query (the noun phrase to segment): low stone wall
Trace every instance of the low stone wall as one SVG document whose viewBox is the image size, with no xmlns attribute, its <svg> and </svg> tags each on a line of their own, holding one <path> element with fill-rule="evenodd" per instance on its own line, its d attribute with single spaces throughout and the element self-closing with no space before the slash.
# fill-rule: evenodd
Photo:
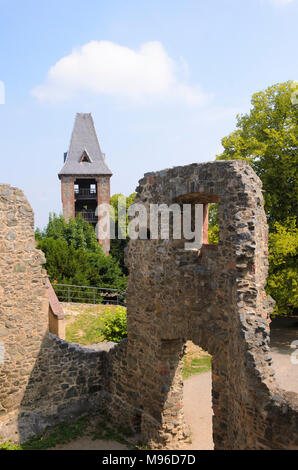
<svg viewBox="0 0 298 470">
<path fill-rule="evenodd" d="M 108 352 L 104 350 L 95 350 L 68 343 L 49 333 L 43 342 L 42 349 L 30 378 L 21 406 L 21 412 L 22 424 L 19 419 L 19 431 L 24 440 L 26 434 L 21 430 L 24 422 L 24 430 L 28 424 L 26 413 L 30 414 L 33 407 L 34 411 L 33 416 L 41 416 L 50 425 L 62 420 L 79 416 L 86 412 L 103 410 L 105 406 L 105 391 L 107 386 Z"/>
<path fill-rule="evenodd" d="M 16 439 L 22 442 L 28 439 L 30 435 L 40 433 L 45 427 L 54 425 L 61 421 L 74 418 L 88 412 L 94 413 L 103 411 L 106 407 L 106 403 L 109 372 L 109 351 L 115 345 L 97 345 L 96 349 L 69 343 L 48 332 L 42 342 L 40 353 L 30 375 L 24 395 L 19 407 L 14 414 L 10 414 L 8 419 L 0 421 L 0 435 Z"/>
</svg>

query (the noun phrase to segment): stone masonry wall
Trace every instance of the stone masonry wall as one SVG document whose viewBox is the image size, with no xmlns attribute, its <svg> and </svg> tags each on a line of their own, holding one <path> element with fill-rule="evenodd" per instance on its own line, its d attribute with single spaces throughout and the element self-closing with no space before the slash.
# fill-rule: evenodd
<svg viewBox="0 0 298 470">
<path fill-rule="evenodd" d="M 269 342 L 269 325 L 273 302 L 266 296 L 265 289 L 268 266 L 268 254 L 267 247 L 268 231 L 263 205 L 261 182 L 248 164 L 241 161 L 226 161 L 204 164 L 195 164 L 147 174 L 138 184 L 136 202 L 145 204 L 148 210 L 150 204 L 199 203 L 218 202 L 219 211 L 220 241 L 217 246 L 203 245 L 201 250 L 184 250 L 184 240 L 130 240 L 126 255 L 129 277 L 127 294 L 128 322 L 127 358 L 116 371 L 109 410 L 110 416 L 140 429 L 143 441 L 156 448 L 172 448 L 185 446 L 190 435 L 184 420 L 183 405 L 182 359 L 186 341 L 191 340 L 212 354 L 213 438 L 216 449 L 298 449 L 298 394 L 283 392 L 275 381 Z"/>
<path fill-rule="evenodd" d="M 46 293 L 46 273 L 41 266 L 45 261 L 43 253 L 35 248 L 33 221 L 33 212 L 22 191 L 7 185 L 0 185 L 0 331 L 1 351 L 5 352 L 0 358 L 0 436 L 23 441 L 33 434 L 38 433 L 47 426 L 68 418 L 72 418 L 90 410 L 94 412 L 103 408 L 106 399 L 107 379 L 109 377 L 108 352 L 111 346 L 103 345 L 101 349 L 94 350 L 67 343 L 48 332 L 48 313 L 49 305 Z"/>
<path fill-rule="evenodd" d="M 1 361 L 0 368 L 0 422 L 6 417 L 7 413 L 19 409 L 32 370 L 39 353 L 41 343 L 47 329 L 48 321 L 48 302 L 45 296 L 45 283 L 46 275 L 41 269 L 41 265 L 45 260 L 43 254 L 35 248 L 32 211 L 22 191 L 6 185 L 0 185 L 0 221 L 1 225 L 0 236 L 0 340 L 3 344 L 4 356 Z"/>
</svg>

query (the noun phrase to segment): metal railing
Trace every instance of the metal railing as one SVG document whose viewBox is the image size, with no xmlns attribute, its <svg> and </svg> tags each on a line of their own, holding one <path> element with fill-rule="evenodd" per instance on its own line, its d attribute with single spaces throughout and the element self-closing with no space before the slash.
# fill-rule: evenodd
<svg viewBox="0 0 298 470">
<path fill-rule="evenodd" d="M 58 298 L 60 302 L 90 303 L 95 305 L 96 304 L 101 304 L 120 305 L 124 306 L 126 302 L 126 293 L 122 291 L 116 289 L 108 288 L 102 288 L 86 286 L 70 285 L 64 284 L 52 283 L 53 287 Z"/>
<path fill-rule="evenodd" d="M 76 216 L 80 214 L 86 222 L 96 222 L 98 221 L 98 217 L 94 214 L 96 213 L 92 211 L 76 211 L 75 213 L 75 217 Z"/>
<path fill-rule="evenodd" d="M 84 188 L 75 188 L 74 192 L 77 199 L 92 199 L 97 197 L 97 192 L 95 188 L 94 189 Z"/>
</svg>

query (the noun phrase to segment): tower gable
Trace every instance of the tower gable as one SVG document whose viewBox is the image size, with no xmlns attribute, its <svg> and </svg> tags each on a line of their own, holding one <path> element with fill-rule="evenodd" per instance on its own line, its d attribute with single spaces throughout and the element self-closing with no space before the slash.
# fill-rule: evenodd
<svg viewBox="0 0 298 470">
<path fill-rule="evenodd" d="M 86 150 L 85 149 L 80 159 L 80 163 L 91 163 L 91 160 Z"/>
<path fill-rule="evenodd" d="M 112 174 L 105 161 L 104 155 L 102 154 L 91 113 L 77 113 L 76 116 L 71 138 L 69 149 L 67 153 L 64 165 L 59 174 L 59 179 L 63 176 L 88 176 L 92 175 L 95 176 L 100 175 L 111 176 Z"/>
</svg>

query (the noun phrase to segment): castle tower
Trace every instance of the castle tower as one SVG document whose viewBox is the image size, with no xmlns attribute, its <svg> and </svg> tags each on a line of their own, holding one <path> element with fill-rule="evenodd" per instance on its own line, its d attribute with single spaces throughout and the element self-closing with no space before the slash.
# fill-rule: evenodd
<svg viewBox="0 0 298 470">
<path fill-rule="evenodd" d="M 94 125 L 91 113 L 77 113 L 76 116 L 68 152 L 64 154 L 64 164 L 58 176 L 61 181 L 61 190 L 63 210 L 63 214 L 66 220 L 79 214 L 82 214 L 84 220 L 92 224 L 95 228 L 100 216 L 96 215 L 96 209 L 100 204 L 105 203 L 109 204 L 110 200 L 110 178 L 112 174 L 105 162 L 105 156 L 101 151 Z M 105 253 L 109 254 L 110 244 L 109 239 L 99 239 Z"/>
</svg>

